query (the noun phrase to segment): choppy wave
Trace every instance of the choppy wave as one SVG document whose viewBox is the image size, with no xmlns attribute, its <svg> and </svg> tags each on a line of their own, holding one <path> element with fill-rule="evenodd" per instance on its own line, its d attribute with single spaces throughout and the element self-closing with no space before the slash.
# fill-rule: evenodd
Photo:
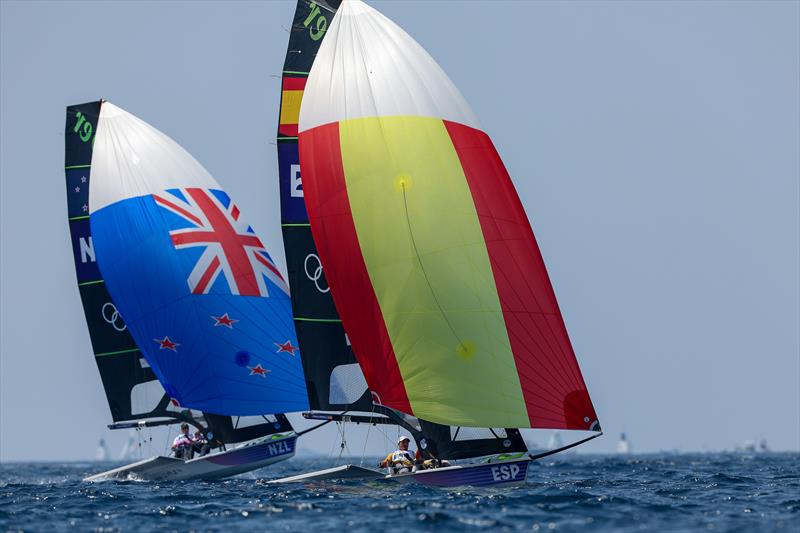
<svg viewBox="0 0 800 533">
<path fill-rule="evenodd" d="M 295 459 L 252 474 L 220 482 L 111 482 L 90 484 L 82 481 L 84 476 L 111 466 L 88 463 L 9 463 L 0 465 L 0 530 L 60 531 L 64 530 L 105 531 L 173 530 L 216 531 L 290 530 L 309 533 L 326 530 L 377 530 L 400 527 L 407 529 L 569 531 L 800 531 L 800 454 L 705 454 L 701 455 L 659 455 L 626 457 L 569 455 L 535 463 L 526 486 L 506 489 L 431 489 L 416 485 L 357 481 L 277 486 L 265 484 L 264 480 L 330 466 L 331 461 Z"/>
</svg>

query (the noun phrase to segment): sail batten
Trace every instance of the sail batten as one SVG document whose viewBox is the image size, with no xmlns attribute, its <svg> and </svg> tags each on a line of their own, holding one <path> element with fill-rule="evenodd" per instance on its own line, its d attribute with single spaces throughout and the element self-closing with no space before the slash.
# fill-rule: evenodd
<svg viewBox="0 0 800 533">
<path fill-rule="evenodd" d="M 348 1 L 337 11 L 306 82 L 299 115 L 299 143 L 309 221 L 334 300 L 369 385 L 379 403 L 433 422 L 467 426 L 596 429 L 597 419 L 577 363 L 540 251 L 515 188 L 492 142 L 484 132 L 462 95 L 428 53 L 400 28 L 363 2 Z"/>
</svg>

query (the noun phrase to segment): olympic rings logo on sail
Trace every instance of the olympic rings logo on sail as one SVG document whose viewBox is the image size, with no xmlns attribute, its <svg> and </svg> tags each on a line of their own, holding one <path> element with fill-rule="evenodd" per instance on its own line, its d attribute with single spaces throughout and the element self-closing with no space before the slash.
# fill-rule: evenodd
<svg viewBox="0 0 800 533">
<path fill-rule="evenodd" d="M 104 321 L 111 325 L 116 331 L 121 332 L 126 330 L 127 326 L 121 316 L 114 304 L 109 301 L 102 306 L 101 313 Z"/>
<path fill-rule="evenodd" d="M 326 293 L 330 291 L 330 288 L 324 280 L 323 269 L 319 258 L 316 254 L 312 253 L 307 255 L 304 261 L 304 270 L 308 279 L 312 281 L 319 292 Z M 313 257 L 317 264 L 312 273 L 309 269 L 309 260 Z M 320 280 L 326 283 L 324 290 L 320 285 Z"/>
</svg>

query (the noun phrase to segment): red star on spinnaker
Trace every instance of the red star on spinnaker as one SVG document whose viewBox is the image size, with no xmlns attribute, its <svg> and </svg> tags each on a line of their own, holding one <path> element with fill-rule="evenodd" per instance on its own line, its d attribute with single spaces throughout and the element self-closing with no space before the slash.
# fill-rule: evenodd
<svg viewBox="0 0 800 533">
<path fill-rule="evenodd" d="M 215 327 L 220 326 L 225 326 L 233 330 L 233 324 L 240 320 L 230 318 L 227 313 L 226 313 L 221 316 L 210 316 L 216 321 L 214 325 Z"/>
<path fill-rule="evenodd" d="M 293 356 L 295 355 L 294 352 L 300 348 L 292 345 L 291 340 L 288 340 L 284 343 L 274 343 L 278 348 L 277 353 L 285 352 L 289 353 Z"/>
<path fill-rule="evenodd" d="M 263 378 L 266 378 L 267 373 L 271 372 L 271 370 L 265 369 L 259 364 L 258 364 L 254 367 L 249 367 L 247 368 L 251 371 L 249 375 L 257 375 Z"/>
<path fill-rule="evenodd" d="M 169 339 L 166 335 L 163 339 L 152 339 L 156 342 L 160 344 L 160 349 L 168 349 L 176 352 L 177 348 L 180 344 L 173 341 Z"/>
</svg>

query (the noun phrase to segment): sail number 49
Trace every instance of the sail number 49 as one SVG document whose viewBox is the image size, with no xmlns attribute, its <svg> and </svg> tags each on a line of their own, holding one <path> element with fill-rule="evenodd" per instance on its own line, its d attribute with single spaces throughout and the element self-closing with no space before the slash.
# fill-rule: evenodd
<svg viewBox="0 0 800 533">
<path fill-rule="evenodd" d="M 87 121 L 85 116 L 79 111 L 75 115 L 77 120 L 73 130 L 76 134 L 77 133 L 83 142 L 87 142 L 92 138 L 93 128 L 91 123 Z"/>
<path fill-rule="evenodd" d="M 303 22 L 304 27 L 308 28 L 311 26 L 309 33 L 312 40 L 317 41 L 322 38 L 327 28 L 328 21 L 325 16 L 321 14 L 320 7 L 315 2 L 311 2 L 310 7 L 311 11 L 307 18 Z"/>
</svg>

